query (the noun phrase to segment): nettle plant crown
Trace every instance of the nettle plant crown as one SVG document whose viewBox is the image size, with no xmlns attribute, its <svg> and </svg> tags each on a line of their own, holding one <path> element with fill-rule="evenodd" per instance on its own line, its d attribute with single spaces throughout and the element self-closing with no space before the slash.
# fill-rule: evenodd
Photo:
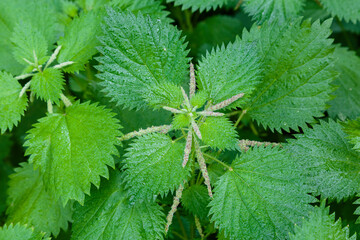
<svg viewBox="0 0 360 240">
<path fill-rule="evenodd" d="M 312 239 L 316 226 L 324 236 L 337 235 L 342 239 L 350 239 L 348 227 L 343 228 L 325 205 L 325 199 L 340 201 L 356 195 L 360 188 L 359 118 L 347 112 L 340 112 L 352 121 L 318 120 L 329 106 L 332 116 L 340 115 L 339 102 L 333 97 L 338 91 L 332 84 L 344 70 L 338 62 L 354 61 L 360 67 L 360 62 L 352 51 L 333 45 L 330 38 L 332 20 L 318 21 L 296 18 L 283 25 L 273 22 L 263 21 L 261 27 L 255 25 L 230 44 L 217 47 L 203 57 L 195 67 L 191 62 L 182 32 L 170 24 L 166 14 L 150 16 L 129 4 L 121 8 L 110 8 L 86 12 L 75 18 L 65 29 L 54 51 L 50 46 L 56 33 L 36 29 L 28 22 L 21 22 L 15 27 L 12 40 L 15 59 L 26 69 L 17 76 L 4 71 L 0 73 L 0 126 L 1 134 L 17 125 L 28 106 L 28 91 L 31 102 L 37 98 L 47 103 L 47 115 L 39 120 L 27 134 L 24 144 L 29 161 L 21 164 L 10 177 L 6 212 L 7 216 L 6 225 L 0 229 L 0 238 L 19 235 L 34 239 L 57 235 L 72 222 L 71 239 L 150 239 L 177 238 L 173 220 L 180 203 L 194 222 L 199 237 L 203 239 L 214 234 L 220 239 Z M 97 87 L 101 87 L 102 99 L 109 99 L 121 108 L 142 111 L 148 109 L 171 112 L 172 122 L 122 134 L 122 125 L 112 111 L 98 104 L 76 100 L 65 91 L 65 76 L 84 70 L 89 60 L 97 53 Z M 302 132 L 286 142 L 281 143 L 239 139 L 238 126 L 248 116 L 266 129 L 279 132 Z M 163 10 L 159 3 L 143 1 L 154 9 Z M 320 206 L 314 206 L 319 195 L 322 199 Z M 125 154 L 119 157 L 119 151 L 125 147 Z M 253 10 L 248 2 L 248 13 Z M 100 189 L 91 189 L 91 184 Z M 51 13 L 47 22 L 51 23 Z"/>
</svg>

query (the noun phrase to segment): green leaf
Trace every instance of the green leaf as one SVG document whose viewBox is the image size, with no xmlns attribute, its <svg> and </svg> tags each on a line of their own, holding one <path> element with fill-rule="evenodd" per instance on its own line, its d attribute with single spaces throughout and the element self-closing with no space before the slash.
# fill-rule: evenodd
<svg viewBox="0 0 360 240">
<path fill-rule="evenodd" d="M 331 99 L 329 94 L 334 90 L 330 83 L 336 76 L 336 72 L 333 71 L 332 61 L 332 55 L 333 49 L 331 45 L 332 40 L 326 38 L 332 33 L 329 28 L 331 24 L 331 20 L 327 20 L 321 24 L 316 20 L 312 25 L 308 19 L 300 24 L 301 18 L 294 22 L 286 25 L 280 28 L 275 24 L 265 24 L 259 29 L 256 25 L 248 32 L 243 32 L 243 40 L 251 42 L 258 41 L 258 46 L 266 67 L 265 74 L 261 84 L 259 84 L 250 101 L 245 108 L 251 116 L 266 128 L 275 129 L 280 132 L 282 128 L 287 131 L 291 129 L 298 131 L 298 127 L 307 128 L 306 123 L 314 122 L 314 117 L 319 117 L 323 116 L 323 112 L 327 107 L 326 102 Z"/>
<path fill-rule="evenodd" d="M 64 37 L 58 41 L 58 45 L 62 47 L 57 59 L 59 63 L 65 62 L 72 61 L 75 63 L 63 69 L 68 72 L 76 72 L 84 69 L 84 65 L 88 62 L 97 51 L 95 47 L 99 45 L 99 42 L 97 38 L 101 33 L 101 22 L 102 16 L 101 12 L 93 11 L 88 13 L 84 13 L 79 17 L 75 17 L 73 21 L 67 26 L 65 30 Z"/>
<path fill-rule="evenodd" d="M 35 232 L 33 228 L 29 228 L 25 225 L 16 224 L 16 225 L 11 224 L 9 225 L 5 225 L 2 227 L 0 227 L 0 239 L 3 240 L 46 240 L 50 240 L 50 238 L 43 238 L 44 234 L 42 233 Z"/>
<path fill-rule="evenodd" d="M 218 8 L 218 7 L 222 7 L 225 4 L 227 4 L 228 0 L 199 0 L 195 1 L 189 0 L 166 0 L 166 2 L 174 2 L 175 6 L 182 5 L 182 10 L 191 8 L 192 12 L 194 12 L 198 10 L 201 12 L 205 11 L 204 10 L 208 11 L 213 9 L 214 10 Z"/>
<path fill-rule="evenodd" d="M 174 142 L 166 135 L 157 133 L 142 136 L 137 139 L 130 145 L 131 147 L 127 150 L 124 168 L 126 171 L 126 175 L 125 180 L 131 194 L 140 199 L 152 199 L 154 195 L 162 194 L 163 195 L 177 188 L 190 174 L 192 164 L 188 164 L 184 169 L 182 166 L 185 143 L 181 142 Z"/>
<path fill-rule="evenodd" d="M 59 35 L 60 26 L 57 22 L 57 15 L 55 3 L 57 1 L 39 0 L 35 1 L 21 0 L 1 0 L 0 5 L 0 69 L 8 71 L 15 75 L 21 74 L 23 66 L 16 61 L 13 54 L 14 46 L 11 41 L 15 27 L 22 25 L 29 25 L 33 31 L 42 36 L 46 39 L 46 46 L 50 46 L 55 42 Z M 31 39 L 31 34 L 25 37 Z M 28 31 L 24 29 L 18 29 L 21 31 Z M 37 43 L 40 39 L 34 39 Z M 20 39 L 25 38 L 22 35 Z"/>
<path fill-rule="evenodd" d="M 262 69 L 260 60 L 258 56 L 256 45 L 255 43 L 247 43 L 238 39 L 233 43 L 229 44 L 226 48 L 223 46 L 217 49 L 203 58 L 199 64 L 197 73 L 198 79 L 199 89 L 207 91 L 211 101 L 215 104 L 230 98 L 240 93 L 245 93 L 244 97 L 239 100 L 230 106 L 239 106 L 244 104 L 260 81 Z"/>
<path fill-rule="evenodd" d="M 191 122 L 190 123 L 190 118 L 185 114 L 179 114 L 175 115 L 171 124 L 173 129 L 180 129 L 189 126 Z"/>
<path fill-rule="evenodd" d="M 153 202 L 131 203 L 129 200 L 122 184 L 122 175 L 118 172 L 110 175 L 110 181 L 104 182 L 99 190 L 92 192 L 91 196 L 86 198 L 84 207 L 77 205 L 74 217 L 72 240 L 82 239 L 95 240 L 101 239 L 112 240 L 122 240 L 134 239 L 138 240 L 159 239 L 163 239 L 163 234 L 165 222 L 163 213 L 160 206 Z"/>
<path fill-rule="evenodd" d="M 8 128 L 11 131 L 14 125 L 16 126 L 20 120 L 26 109 L 27 105 L 27 97 L 25 93 L 21 98 L 19 97 L 22 87 L 14 77 L 10 74 L 4 72 L 0 72 L 0 87 L 1 85 L 0 92 L 0 129 L 1 134 L 5 132 Z"/>
<path fill-rule="evenodd" d="M 139 13 L 140 12 L 144 15 L 148 15 L 153 19 L 160 19 L 164 21 L 170 22 L 173 21 L 166 16 L 170 13 L 164 10 L 165 8 L 162 4 L 161 6 L 161 1 L 155 0 L 112 0 L 109 5 L 119 7 L 123 10 L 126 11 L 126 10 L 130 11 L 135 14 Z"/>
<path fill-rule="evenodd" d="M 20 22 L 15 28 L 11 40 L 14 45 L 13 53 L 17 61 L 25 66 L 29 65 L 24 59 L 33 63 L 43 64 L 45 61 L 44 57 L 47 55 L 47 51 L 48 47 L 46 39 L 44 35 L 38 30 L 32 26 L 31 26 L 29 22 Z"/>
<path fill-rule="evenodd" d="M 358 1 L 356 0 L 344 0 L 340 1 L 334 0 L 319 0 L 322 4 L 333 16 L 337 16 L 341 19 L 346 19 L 344 20 L 348 22 L 351 21 L 355 23 L 360 20 L 360 6 Z"/>
<path fill-rule="evenodd" d="M 181 32 L 174 27 L 161 20 L 154 21 L 149 17 L 145 17 L 140 14 L 136 16 L 131 13 L 119 13 L 109 8 L 108 16 L 105 20 L 104 35 L 101 39 L 102 45 L 99 50 L 104 56 L 100 57 L 99 62 L 103 64 L 97 67 L 102 73 L 97 76 L 104 81 L 101 84 L 109 97 L 118 104 L 124 105 L 124 107 L 140 109 L 148 105 L 147 97 L 150 96 L 156 103 L 157 97 L 162 104 L 165 95 L 169 99 L 173 98 L 165 91 L 157 92 L 163 84 L 174 85 L 179 85 L 188 79 L 188 60 L 183 38 L 181 38 Z M 173 100 L 165 103 L 171 105 Z M 178 102 L 175 98 L 174 102 Z"/>
<path fill-rule="evenodd" d="M 224 149 L 234 149 L 238 142 L 237 137 L 237 133 L 231 121 L 225 117 L 207 117 L 205 121 L 199 127 L 202 136 L 202 140 L 206 146 L 207 145 L 213 148 Z"/>
<path fill-rule="evenodd" d="M 98 187 L 100 183 L 100 176 L 108 177 L 108 169 L 106 165 L 114 167 L 114 160 L 112 155 L 117 155 L 117 151 L 114 145 L 117 141 L 116 137 L 122 135 L 118 130 L 120 127 L 117 120 L 112 117 L 115 115 L 108 110 L 93 104 L 77 102 L 66 109 L 64 113 L 59 113 L 49 114 L 45 117 L 40 119 L 38 123 L 30 131 L 24 146 L 29 147 L 26 151 L 25 155 L 30 155 L 29 162 L 34 164 L 34 168 L 39 168 L 43 176 L 44 183 L 49 192 L 54 193 L 56 199 L 61 198 L 64 205 L 71 199 L 78 201 L 83 205 L 85 194 L 90 194 L 90 187 L 91 183 Z"/>
<path fill-rule="evenodd" d="M 46 68 L 44 71 L 36 73 L 33 77 L 31 81 L 31 89 L 35 94 L 36 96 L 45 101 L 50 100 L 58 105 L 59 101 L 61 92 L 62 94 L 63 86 L 65 83 L 62 72 L 58 69 L 52 68 Z"/>
<path fill-rule="evenodd" d="M 172 21 L 167 18 L 168 12 L 164 10 L 165 6 L 161 5 L 161 1 L 155 0 L 95 0 L 76 0 L 80 7 L 87 11 L 93 10 L 97 10 L 105 6 L 109 6 L 118 8 L 124 11 L 128 10 L 134 13 L 142 12 L 142 14 L 151 16 L 154 20 L 159 18 L 163 20 Z"/>
<path fill-rule="evenodd" d="M 360 175 L 358 174 L 360 170 L 360 154 L 352 149 L 353 146 L 345 140 L 346 134 L 343 132 L 340 124 L 330 120 L 328 123 L 323 121 L 318 125 L 314 125 L 312 129 L 305 129 L 303 134 L 295 135 L 297 139 L 289 141 L 290 145 L 287 148 L 299 162 L 304 162 L 302 167 L 309 176 L 307 179 L 309 185 L 314 187 L 315 194 L 320 194 L 325 198 L 340 200 L 346 198 L 353 196 L 360 188 Z"/>
<path fill-rule="evenodd" d="M 209 204 L 210 200 L 207 188 L 203 185 L 192 185 L 184 190 L 182 195 L 181 202 L 182 204 L 189 212 L 203 220 L 207 219 L 207 214 L 208 216 L 209 208 L 206 206 Z"/>
<path fill-rule="evenodd" d="M 223 44 L 227 45 L 229 42 L 233 42 L 236 38 L 237 35 L 241 35 L 242 29 L 244 28 L 244 24 L 237 16 L 221 15 L 214 15 L 216 16 L 211 16 L 198 23 L 195 28 L 192 32 L 187 33 L 187 39 L 189 39 L 189 44 L 193 55 L 198 56 L 201 60 L 200 56 L 205 55 L 208 50 L 210 53 L 212 48 Z"/>
<path fill-rule="evenodd" d="M 8 199 L 7 220 L 8 223 L 18 223 L 27 224 L 34 227 L 38 230 L 57 236 L 59 233 L 61 228 L 66 231 L 68 227 L 68 221 L 71 221 L 71 204 L 69 204 L 65 207 L 63 207 L 60 201 L 55 199 L 52 195 L 45 190 L 42 178 L 38 170 L 34 170 L 32 165 L 27 163 L 21 163 L 21 168 L 16 168 L 14 174 L 10 175 L 8 194 L 9 195 Z"/>
<path fill-rule="evenodd" d="M 283 24 L 292 19 L 295 18 L 302 9 L 305 4 L 305 0 L 285 0 L 287 1 L 279 0 L 246 0 L 244 4 L 244 8 L 246 12 L 250 14 L 253 18 L 255 20 L 260 24 L 266 21 L 271 22 L 275 22 L 280 25 Z"/>
<path fill-rule="evenodd" d="M 292 230 L 295 223 L 299 223 L 307 214 L 312 208 L 309 204 L 315 200 L 312 196 L 306 194 L 306 190 L 302 188 L 301 170 L 298 166 L 297 161 L 291 157 L 285 150 L 281 150 L 274 148 L 255 147 L 234 160 L 231 166 L 231 170 L 226 172 L 218 181 L 214 190 L 214 199 L 210 202 L 212 219 L 219 228 L 220 231 L 224 231 L 226 236 L 230 239 L 236 239 L 240 236 L 244 239 L 285 239 Z"/>
<path fill-rule="evenodd" d="M 297 226 L 295 228 L 295 234 L 290 236 L 290 240 L 317 240 L 319 239 L 324 240 L 356 240 L 356 234 L 349 238 L 349 226 L 342 228 L 341 218 L 335 221 L 335 213 L 329 214 L 329 207 L 325 207 L 325 204 L 323 204 L 319 207 L 315 207 L 310 214 L 309 219 L 304 221 L 301 227 Z"/>
<path fill-rule="evenodd" d="M 353 150 L 354 149 L 360 152 L 360 117 L 359 117 L 355 120 L 349 121 L 344 124 L 344 132 L 348 134 L 350 136 L 346 137 L 350 140 L 350 143 L 354 144 Z"/>
<path fill-rule="evenodd" d="M 346 48 L 338 47 L 334 50 L 334 55 L 337 59 L 335 66 L 335 68 L 340 74 L 333 84 L 340 86 L 334 93 L 337 97 L 328 103 L 332 106 L 328 109 L 329 115 L 333 118 L 338 117 L 343 120 L 346 118 L 354 119 L 360 115 L 360 91 L 358 90 L 360 85 L 360 59 L 355 52 L 347 50 Z"/>
</svg>

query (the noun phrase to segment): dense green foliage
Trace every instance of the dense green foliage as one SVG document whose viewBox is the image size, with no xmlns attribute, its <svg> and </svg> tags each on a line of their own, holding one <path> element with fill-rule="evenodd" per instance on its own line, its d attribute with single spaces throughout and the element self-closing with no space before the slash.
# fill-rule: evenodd
<svg viewBox="0 0 360 240">
<path fill-rule="evenodd" d="M 356 239 L 360 232 L 360 125 L 360 4 L 357 0 L 123 0 L 0 0 L 0 240 L 15 240 L 68 239 L 72 240 L 159 239 L 214 239 L 227 240 L 250 239 Z"/>
</svg>

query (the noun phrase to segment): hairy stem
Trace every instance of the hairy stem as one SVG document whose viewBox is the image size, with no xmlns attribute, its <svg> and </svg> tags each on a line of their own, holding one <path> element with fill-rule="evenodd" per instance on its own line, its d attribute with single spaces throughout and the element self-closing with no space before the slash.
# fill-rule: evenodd
<svg viewBox="0 0 360 240">
<path fill-rule="evenodd" d="M 117 139 L 120 141 L 123 141 L 131 139 L 131 138 L 140 136 L 152 133 L 158 132 L 166 134 L 171 128 L 173 126 L 169 125 L 163 125 L 159 126 L 155 126 L 144 129 L 139 129 L 141 130 L 131 132 Z"/>
<path fill-rule="evenodd" d="M 173 200 L 173 205 L 172 203 L 171 209 L 168 214 L 166 218 L 167 222 L 165 228 L 165 233 L 167 233 L 172 222 L 173 216 L 176 211 L 181 199 L 184 188 L 183 184 L 180 184 L 179 188 L 177 189 L 176 194 Z"/>
<path fill-rule="evenodd" d="M 206 163 L 199 145 L 199 144 L 195 137 L 194 139 L 195 149 L 197 158 L 203 177 L 205 181 L 205 185 L 207 186 L 209 196 L 211 197 L 209 198 L 213 198 L 212 189 L 210 182 L 210 177 L 209 177 L 206 165 Z"/>
<path fill-rule="evenodd" d="M 70 100 L 63 94 L 61 92 L 60 98 L 61 96 L 61 99 L 66 107 L 70 107 L 72 104 Z"/>
<path fill-rule="evenodd" d="M 274 147 L 278 146 L 282 147 L 283 146 L 279 143 L 271 142 L 264 142 L 254 141 L 246 139 L 241 139 L 243 140 L 239 140 L 239 144 L 238 144 L 241 150 L 246 152 L 251 147 L 258 146 L 265 146 L 265 147 L 269 146 Z"/>
<path fill-rule="evenodd" d="M 199 218 L 195 215 L 194 218 L 196 227 L 198 231 L 201 238 L 202 239 L 204 239 L 204 235 L 202 230 L 201 225 Z"/>
</svg>

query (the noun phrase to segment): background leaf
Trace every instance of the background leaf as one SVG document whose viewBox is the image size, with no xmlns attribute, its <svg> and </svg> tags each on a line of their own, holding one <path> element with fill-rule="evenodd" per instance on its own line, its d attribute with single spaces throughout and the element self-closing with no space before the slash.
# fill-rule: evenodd
<svg viewBox="0 0 360 240">
<path fill-rule="evenodd" d="M 174 2 L 175 6 L 181 5 L 183 10 L 185 9 L 192 8 L 190 9 L 194 12 L 198 10 L 201 12 L 205 11 L 204 10 L 208 11 L 212 9 L 214 10 L 218 8 L 219 7 L 221 7 L 229 1 L 227 0 L 200 0 L 196 1 L 188 0 L 165 0 L 168 2 Z"/>
<path fill-rule="evenodd" d="M 351 238 L 349 235 L 349 226 L 342 228 L 341 218 L 335 221 L 335 213 L 329 214 L 329 207 L 322 206 L 314 208 L 309 217 L 309 219 L 303 222 L 301 227 L 297 226 L 295 228 L 295 234 L 290 236 L 290 240 L 315 240 L 319 239 L 328 240 L 356 240 L 356 233 Z"/>
<path fill-rule="evenodd" d="M 350 143 L 354 144 L 353 150 L 354 149 L 360 152 L 360 117 L 357 118 L 357 119 L 350 121 L 349 121 L 342 125 L 344 125 L 344 132 L 348 134 L 348 138 Z"/>
<path fill-rule="evenodd" d="M 320 0 L 321 4 L 334 16 L 338 16 L 340 19 L 344 19 L 348 22 L 351 21 L 355 23 L 360 20 L 360 6 L 357 0 L 344 0 L 340 1 L 334 0 Z"/>
<path fill-rule="evenodd" d="M 354 119 L 360 115 L 360 91 L 357 90 L 360 89 L 360 59 L 354 52 L 341 47 L 337 47 L 334 52 L 334 56 L 338 59 L 335 64 L 335 69 L 341 74 L 334 80 L 334 85 L 340 86 L 333 94 L 337 97 L 328 103 L 332 106 L 328 109 L 329 115 L 333 118 L 337 117 L 344 121 L 346 117 L 347 118 Z"/>
<path fill-rule="evenodd" d="M 305 0 L 285 0 L 287 1 L 279 0 L 246 0 L 244 3 L 244 7 L 245 11 L 249 13 L 253 18 L 255 20 L 260 24 L 266 21 L 271 22 L 275 22 L 278 24 L 283 24 L 292 19 L 298 16 L 298 14 L 303 8 L 305 4 Z"/>
<path fill-rule="evenodd" d="M 58 41 L 58 45 L 62 47 L 57 59 L 60 63 L 69 61 L 73 61 L 75 63 L 63 69 L 68 72 L 73 72 L 81 70 L 84 70 L 84 64 L 86 64 L 97 51 L 95 47 L 99 45 L 98 37 L 101 33 L 101 23 L 103 15 L 101 12 L 92 11 L 88 13 L 84 13 L 79 17 L 74 18 L 71 23 L 67 26 L 65 30 L 64 37 Z"/>
<path fill-rule="evenodd" d="M 44 234 L 42 233 L 35 232 L 33 228 L 29 228 L 23 225 L 17 224 L 15 226 L 11 224 L 9 225 L 5 225 L 2 227 L 0 227 L 0 239 L 23 240 L 50 240 L 50 238 L 43 238 Z"/>
<path fill-rule="evenodd" d="M 66 231 L 68 227 L 68 221 L 71 221 L 72 212 L 70 203 L 65 207 L 62 206 L 61 202 L 45 190 L 42 178 L 38 170 L 34 170 L 32 164 L 22 163 L 20 168 L 16 168 L 14 174 L 10 175 L 8 194 L 9 194 L 8 201 L 7 216 L 8 214 L 7 223 L 17 223 L 28 224 L 29 226 L 33 226 L 38 230 L 57 236 L 59 233 L 61 228 Z"/>
<path fill-rule="evenodd" d="M 204 185 L 192 185 L 184 190 L 182 195 L 181 202 L 182 204 L 189 212 L 203 220 L 207 219 L 207 216 L 209 212 L 208 203 L 209 205 L 210 200 L 207 189 Z"/>
</svg>

